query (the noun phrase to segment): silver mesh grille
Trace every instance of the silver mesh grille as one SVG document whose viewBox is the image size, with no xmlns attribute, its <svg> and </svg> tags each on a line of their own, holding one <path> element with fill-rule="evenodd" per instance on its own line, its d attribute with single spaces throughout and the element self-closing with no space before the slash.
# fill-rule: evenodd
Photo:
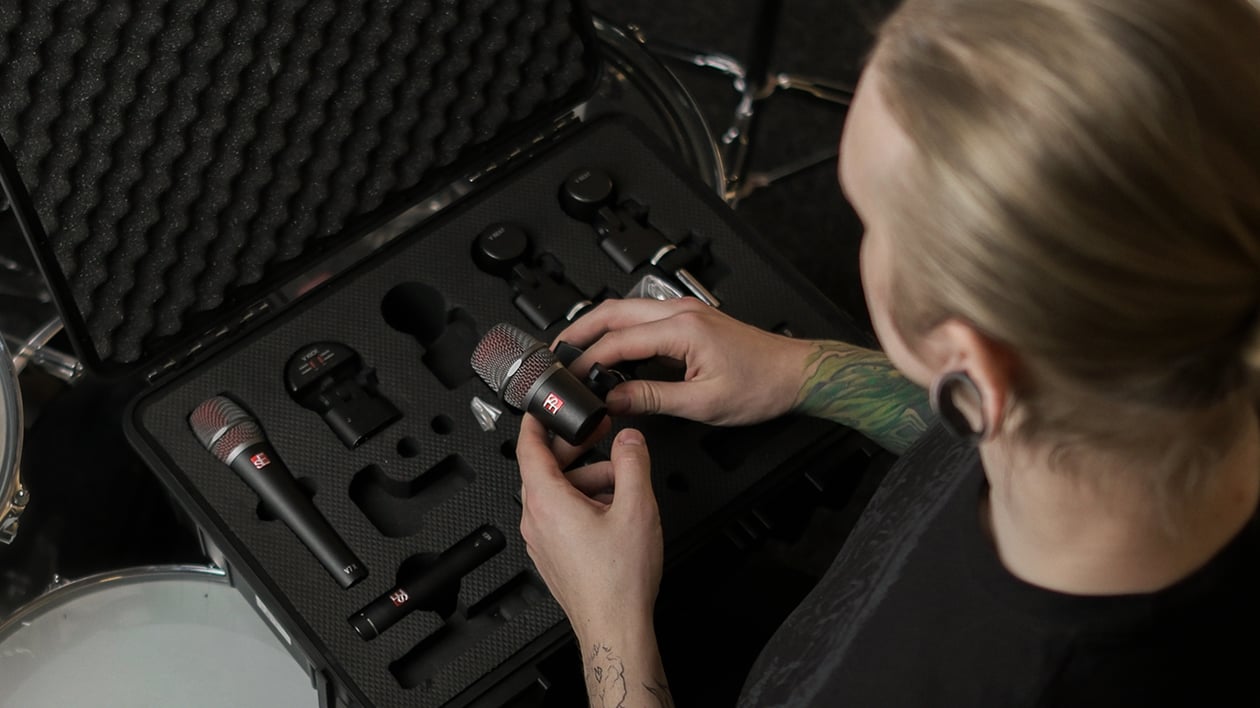
<svg viewBox="0 0 1260 708">
<path fill-rule="evenodd" d="M 545 347 L 534 337 L 515 326 L 505 323 L 500 323 L 493 326 L 479 342 L 472 355 L 472 368 L 493 391 L 502 395 L 504 402 L 519 409 L 524 407 L 525 395 L 536 380 L 549 366 L 557 361 L 553 353 Z M 522 354 L 537 347 L 535 351 L 521 361 Z"/>
<path fill-rule="evenodd" d="M 226 463 L 230 461 L 229 456 L 234 450 L 243 445 L 250 445 L 262 442 L 264 438 L 260 427 L 252 421 L 244 421 L 236 424 L 226 430 L 214 443 L 210 450 L 217 459 Z"/>
<path fill-rule="evenodd" d="M 227 461 L 225 456 L 239 445 L 246 442 L 260 442 L 264 439 L 261 430 L 251 416 L 230 399 L 224 396 L 215 396 L 198 405 L 189 416 L 189 423 L 194 434 L 204 447 L 222 461 Z M 225 447 L 225 441 L 230 437 L 232 444 Z"/>
<path fill-rule="evenodd" d="M 526 395 L 529 390 L 542 374 L 553 364 L 558 363 L 554 353 L 546 348 L 541 348 L 529 355 L 522 363 L 515 373 L 511 375 L 505 383 L 502 395 L 504 402 L 518 409 L 525 409 Z"/>
</svg>

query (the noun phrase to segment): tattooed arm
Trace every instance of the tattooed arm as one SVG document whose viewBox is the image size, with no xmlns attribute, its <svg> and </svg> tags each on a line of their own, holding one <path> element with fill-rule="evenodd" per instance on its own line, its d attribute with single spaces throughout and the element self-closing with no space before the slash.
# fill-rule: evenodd
<svg viewBox="0 0 1260 708">
<path fill-rule="evenodd" d="M 925 392 L 900 374 L 882 353 L 838 342 L 814 342 L 814 351 L 806 358 L 806 379 L 797 395 L 793 410 L 833 421 L 857 430 L 891 452 L 898 454 L 904 452 L 925 429 L 932 416 Z"/>
<path fill-rule="evenodd" d="M 661 302 L 642 299 L 608 300 L 567 328 L 557 339 L 586 349 L 570 368 L 582 375 L 595 361 L 606 365 L 660 356 L 682 361 L 686 369 L 683 382 L 632 380 L 619 385 L 605 399 L 611 415 L 667 414 L 718 425 L 744 425 L 767 420 L 792 410 L 829 419 L 860 431 L 892 452 L 902 453 L 925 428 L 930 416 L 924 392 L 901 376 L 882 353 L 838 342 L 793 339 L 761 330 L 689 298 Z"/>
<path fill-rule="evenodd" d="M 612 441 L 609 460 L 562 472 L 612 427 L 606 422 L 586 445 L 574 447 L 559 439 L 551 440 L 542 424 L 531 415 L 523 416 L 516 450 L 521 474 L 521 533 L 534 565 L 571 622 L 582 654 L 591 706 L 673 706 L 653 628 L 654 606 L 663 568 L 663 538 L 658 507 L 651 485 L 651 458 L 642 434 L 631 428 L 622 429 Z"/>
<path fill-rule="evenodd" d="M 608 640 L 582 643 L 585 678 L 590 706 L 594 708 L 646 707 L 659 708 L 673 708 L 674 702 L 666 681 L 654 635 L 648 626 L 649 635 L 622 641 Z M 625 637 L 623 632 L 616 633 Z"/>
</svg>

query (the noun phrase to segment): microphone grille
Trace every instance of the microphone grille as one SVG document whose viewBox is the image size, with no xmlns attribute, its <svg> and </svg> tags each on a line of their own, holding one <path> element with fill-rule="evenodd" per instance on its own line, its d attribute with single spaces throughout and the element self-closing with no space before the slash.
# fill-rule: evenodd
<svg viewBox="0 0 1260 708">
<path fill-rule="evenodd" d="M 510 375 L 504 386 L 502 395 L 504 401 L 515 408 L 522 409 L 526 408 L 526 396 L 529 390 L 545 371 L 558 361 L 553 352 L 544 347 L 533 352 L 526 357 L 514 374 Z"/>
<path fill-rule="evenodd" d="M 262 431 L 256 422 L 247 420 L 232 425 L 207 448 L 216 458 L 225 463 L 231 463 L 230 457 L 233 451 L 244 445 L 251 445 L 263 442 L 264 438 Z"/>
<path fill-rule="evenodd" d="M 248 413 L 233 401 L 225 396 L 215 396 L 199 404 L 189 416 L 189 424 L 194 434 L 203 446 L 222 461 L 227 462 L 226 456 L 238 446 L 244 443 L 262 442 L 263 438 L 261 429 Z"/>
<path fill-rule="evenodd" d="M 512 325 L 505 323 L 500 323 L 492 326 L 475 348 L 471 360 L 472 368 L 493 391 L 501 394 L 505 402 L 518 409 L 524 408 L 525 395 L 536 380 L 549 366 L 557 361 L 553 353 L 531 335 Z M 533 348 L 537 349 L 522 360 L 522 355 Z"/>
</svg>

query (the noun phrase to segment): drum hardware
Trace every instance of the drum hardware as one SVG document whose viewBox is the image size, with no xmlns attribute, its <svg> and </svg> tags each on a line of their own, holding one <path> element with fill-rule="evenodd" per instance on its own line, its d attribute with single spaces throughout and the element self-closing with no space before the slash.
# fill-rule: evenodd
<svg viewBox="0 0 1260 708">
<path fill-rule="evenodd" d="M 7 346 L 0 340 L 0 543 L 9 544 L 13 541 L 18 530 L 20 517 L 29 503 L 30 494 L 21 484 L 19 468 L 23 429 L 22 405 L 16 370 Z"/>
<path fill-rule="evenodd" d="M 11 499 L 0 508 L 0 543 L 9 544 L 14 540 L 18 527 L 19 518 L 25 509 L 29 501 L 29 492 L 22 487 L 20 480 L 16 475 L 15 470 L 13 481 L 14 486 Z"/>
<path fill-rule="evenodd" d="M 6 335 L 0 340 L 0 544 L 11 544 L 18 530 L 20 517 L 29 503 L 30 495 L 21 483 L 20 466 L 23 427 L 23 409 L 20 388 L 17 377 L 29 363 L 35 363 L 55 377 L 68 383 L 78 378 L 84 370 L 77 359 L 51 349 L 47 345 L 62 328 L 60 319 L 54 318 L 48 321 L 27 338 L 18 342 L 16 352 L 10 355 L 13 337 Z"/>
<path fill-rule="evenodd" d="M 759 105 L 781 91 L 798 91 L 830 104 L 847 106 L 852 99 L 854 88 L 850 83 L 819 77 L 771 71 L 768 64 L 782 9 L 781 0 L 760 0 L 748 60 L 744 62 L 723 53 L 702 51 L 656 40 L 648 43 L 639 28 L 632 30 L 651 51 L 663 57 L 715 72 L 730 79 L 738 98 L 729 126 L 720 139 L 725 165 L 725 199 L 733 208 L 743 198 L 756 189 L 785 175 L 769 179 L 764 175 L 747 171 L 753 129 Z M 821 164 L 818 160 L 797 164 L 795 172 Z M 769 174 L 779 173 L 783 169 L 776 169 Z"/>
<path fill-rule="evenodd" d="M 13 364 L 15 372 L 20 374 L 28 364 L 35 364 L 62 381 L 69 383 L 80 377 L 84 371 L 82 365 L 76 358 L 50 348 L 47 344 L 62 330 L 62 323 L 58 317 L 47 322 L 25 340 L 18 340 L 5 334 L 6 343 L 12 346 L 17 345 L 17 349 L 13 356 Z"/>
<path fill-rule="evenodd" d="M 661 135 L 706 184 L 722 195 L 726 187 L 726 171 L 722 150 L 693 98 L 673 72 L 645 47 L 646 39 L 641 29 L 634 25 L 619 27 L 596 15 L 594 23 L 606 63 L 602 78 L 594 96 L 576 109 L 578 115 L 588 119 L 609 112 L 634 115 Z"/>
<path fill-rule="evenodd" d="M 797 160 L 792 161 L 770 170 L 749 173 L 739 184 L 735 189 L 736 198 L 741 200 L 757 190 L 771 185 L 784 179 L 801 173 L 814 167 L 836 161 L 839 157 L 836 148 L 830 146 L 813 154 Z"/>
</svg>

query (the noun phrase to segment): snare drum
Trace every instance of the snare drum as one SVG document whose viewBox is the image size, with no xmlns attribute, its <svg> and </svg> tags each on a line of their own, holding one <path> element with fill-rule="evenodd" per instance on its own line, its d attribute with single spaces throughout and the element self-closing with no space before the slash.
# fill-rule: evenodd
<svg viewBox="0 0 1260 708">
<path fill-rule="evenodd" d="M 310 679 L 241 593 L 229 585 L 222 570 L 194 566 L 164 566 L 109 573 L 74 581 L 46 593 L 0 624 L 0 707 L 29 708 L 80 706 L 128 708 L 222 706 L 314 706 L 319 704 Z"/>
<path fill-rule="evenodd" d="M 82 372 L 82 366 L 76 358 L 59 352 L 49 347 L 49 342 L 61 329 L 61 321 L 56 316 L 41 325 L 32 335 L 18 339 L 6 331 L 0 338 L 0 544 L 12 543 L 18 530 L 20 517 L 29 501 L 29 492 L 22 486 L 19 466 L 22 448 L 24 411 L 19 376 L 27 364 L 35 364 L 56 378 L 68 383 L 74 381 Z"/>
</svg>

